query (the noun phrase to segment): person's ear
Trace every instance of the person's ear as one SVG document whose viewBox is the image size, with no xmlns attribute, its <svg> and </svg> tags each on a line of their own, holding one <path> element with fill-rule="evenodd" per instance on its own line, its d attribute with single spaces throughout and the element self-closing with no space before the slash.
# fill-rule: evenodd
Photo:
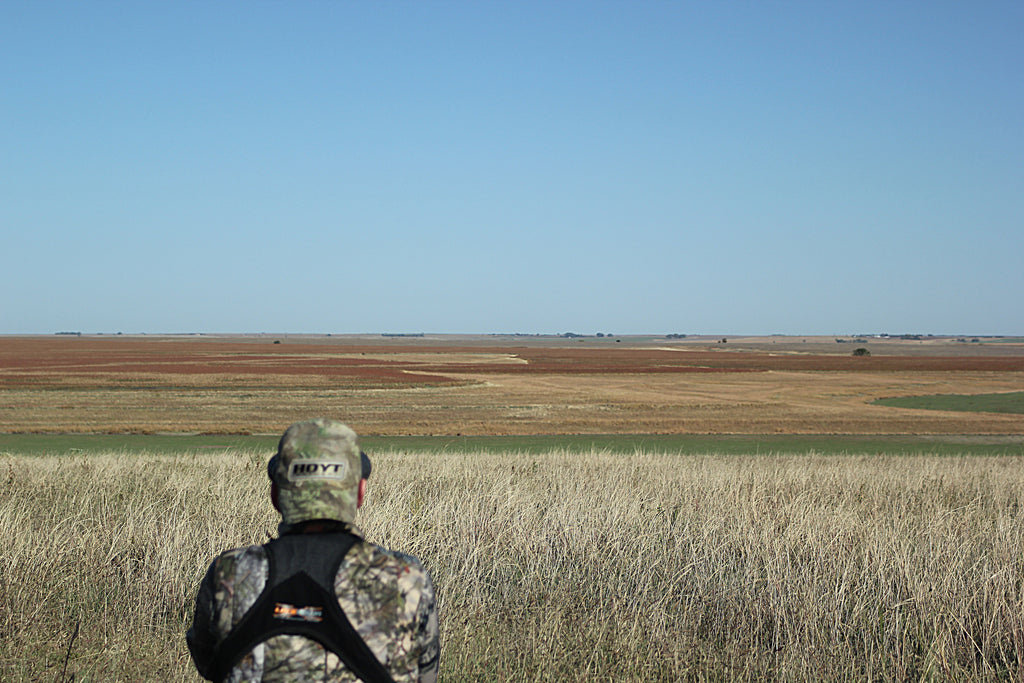
<svg viewBox="0 0 1024 683">
<path fill-rule="evenodd" d="M 360 479 L 358 486 L 357 503 L 357 508 L 361 507 L 363 504 L 366 492 L 367 479 L 363 478 L 365 479 Z"/>
<path fill-rule="evenodd" d="M 271 500 L 273 506 L 276 511 L 280 512 L 279 499 L 279 491 L 276 482 L 272 482 L 270 494 Z"/>
</svg>

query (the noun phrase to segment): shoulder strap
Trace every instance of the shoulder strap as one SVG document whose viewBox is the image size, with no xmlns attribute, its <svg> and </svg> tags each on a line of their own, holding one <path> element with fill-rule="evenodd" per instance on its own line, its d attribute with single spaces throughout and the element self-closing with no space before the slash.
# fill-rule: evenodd
<svg viewBox="0 0 1024 683">
<path fill-rule="evenodd" d="M 359 678 L 367 683 L 394 683 L 393 678 L 372 652 L 344 614 L 334 593 L 334 578 L 346 552 L 361 539 L 349 534 L 300 534 L 284 536 L 265 545 L 269 562 L 267 583 L 255 602 L 216 649 L 214 680 L 223 681 L 240 659 L 260 643 L 276 635 L 299 635 L 315 640 L 332 652 Z"/>
</svg>

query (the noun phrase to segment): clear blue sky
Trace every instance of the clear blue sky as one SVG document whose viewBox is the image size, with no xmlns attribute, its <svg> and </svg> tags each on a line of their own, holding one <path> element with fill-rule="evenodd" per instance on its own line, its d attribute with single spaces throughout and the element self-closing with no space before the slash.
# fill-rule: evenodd
<svg viewBox="0 0 1024 683">
<path fill-rule="evenodd" d="M 0 4 L 0 334 L 80 332 L 310 332 L 822 334 L 867 333 L 1024 334 L 1024 2 L 650 1 L 326 2 L 48 2 L 6 0 Z"/>
</svg>

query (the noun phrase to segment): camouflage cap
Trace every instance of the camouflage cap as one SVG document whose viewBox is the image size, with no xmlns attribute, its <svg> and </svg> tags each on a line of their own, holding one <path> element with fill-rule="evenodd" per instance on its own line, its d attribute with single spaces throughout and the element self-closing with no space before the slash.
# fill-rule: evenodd
<svg viewBox="0 0 1024 683">
<path fill-rule="evenodd" d="M 277 453 L 268 464 L 268 474 L 278 487 L 278 501 L 283 523 L 290 524 L 316 519 L 330 519 L 351 523 L 355 520 L 359 479 L 368 476 L 369 461 L 360 450 L 356 433 L 341 422 L 322 418 L 292 424 L 285 432 L 280 441 Z"/>
</svg>

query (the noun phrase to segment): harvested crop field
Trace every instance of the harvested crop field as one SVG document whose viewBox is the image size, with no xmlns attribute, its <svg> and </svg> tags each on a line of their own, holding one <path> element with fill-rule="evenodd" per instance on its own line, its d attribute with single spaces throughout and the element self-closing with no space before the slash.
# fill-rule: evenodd
<svg viewBox="0 0 1024 683">
<path fill-rule="evenodd" d="M 1024 415 L 924 410 L 872 405 L 879 398 L 941 394 L 984 394 L 1024 390 L 1024 344 L 963 344 L 948 340 L 872 343 L 870 356 L 852 356 L 852 345 L 775 338 L 742 340 L 720 345 L 708 340 L 480 337 L 387 338 L 371 335 L 331 337 L 198 337 L 0 337 L 0 432 L 153 433 L 157 432 L 276 433 L 292 421 L 315 415 L 338 416 L 364 434 L 637 434 L 641 433 L 748 434 L 1024 434 Z"/>
</svg>

